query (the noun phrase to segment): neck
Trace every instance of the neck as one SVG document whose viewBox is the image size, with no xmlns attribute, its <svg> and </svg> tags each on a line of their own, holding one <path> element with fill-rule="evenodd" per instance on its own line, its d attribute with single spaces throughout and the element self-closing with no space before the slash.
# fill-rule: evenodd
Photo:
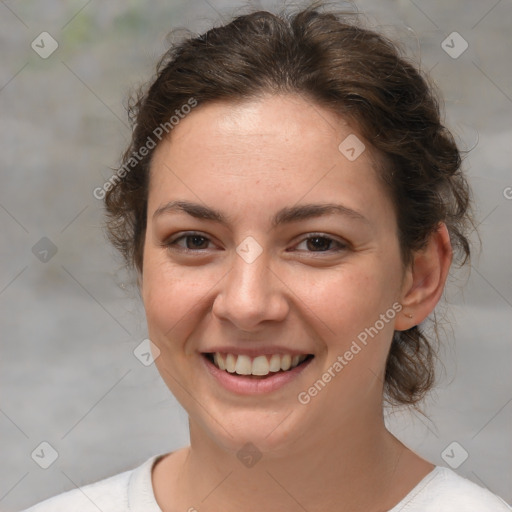
<svg viewBox="0 0 512 512">
<path fill-rule="evenodd" d="M 175 457 L 172 471 L 169 465 L 165 482 L 167 491 L 155 492 L 162 510 L 239 511 L 254 512 L 262 510 L 306 510 L 313 512 L 331 509 L 354 512 L 391 509 L 434 467 L 415 455 L 388 432 L 382 418 L 366 419 L 356 426 L 353 421 L 350 428 L 338 428 L 328 433 L 324 427 L 320 433 L 304 436 L 285 452 L 266 451 L 254 465 L 241 462 L 236 454 L 221 447 L 191 421 L 190 428 L 191 446 L 181 450 L 180 457 Z M 155 479 L 155 489 L 162 488 Z M 165 509 L 165 504 L 174 505 Z"/>
</svg>

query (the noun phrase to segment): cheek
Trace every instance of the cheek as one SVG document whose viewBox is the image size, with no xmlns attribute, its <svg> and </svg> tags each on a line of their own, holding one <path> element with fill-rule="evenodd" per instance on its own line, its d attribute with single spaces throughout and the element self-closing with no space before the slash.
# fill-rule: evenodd
<svg viewBox="0 0 512 512">
<path fill-rule="evenodd" d="M 393 332 L 395 311 L 392 307 L 398 297 L 399 273 L 390 266 L 386 267 L 369 258 L 366 264 L 348 265 L 300 284 L 304 301 L 313 314 L 312 320 L 325 338 L 328 351 L 343 351 L 349 347 L 354 340 L 361 339 L 373 340 L 390 341 Z M 378 343 L 382 350 L 372 350 L 376 358 L 386 353 L 388 343 Z M 374 333 L 376 322 L 378 334 Z M 384 321 L 381 320 L 381 315 L 386 315 Z"/>
<path fill-rule="evenodd" d="M 190 271 L 185 271 L 176 266 L 170 266 L 163 251 L 147 250 L 145 257 L 143 270 L 142 289 L 142 297 L 146 314 L 149 333 L 157 344 L 168 344 L 169 340 L 182 338 L 183 332 L 187 330 L 187 319 L 194 315 L 194 310 L 201 306 L 201 298 L 204 293 L 204 284 L 199 274 L 192 280 Z"/>
<path fill-rule="evenodd" d="M 367 319 L 373 314 L 380 314 L 379 308 L 388 306 L 389 299 L 393 295 L 380 274 L 359 269 L 344 268 L 315 280 L 314 291 L 309 295 L 318 308 L 320 312 L 334 324 L 349 326 L 353 324 L 359 324 L 358 319 Z"/>
</svg>

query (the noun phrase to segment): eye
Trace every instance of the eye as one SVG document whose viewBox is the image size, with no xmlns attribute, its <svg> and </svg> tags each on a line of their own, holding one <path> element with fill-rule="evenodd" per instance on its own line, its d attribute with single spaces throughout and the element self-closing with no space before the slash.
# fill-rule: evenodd
<svg viewBox="0 0 512 512">
<path fill-rule="evenodd" d="M 186 233 L 176 238 L 165 241 L 163 245 L 168 248 L 175 248 L 187 251 L 198 251 L 203 250 L 208 248 L 207 245 L 212 242 L 206 237 L 199 233 L 192 232 L 190 233 Z M 185 242 L 181 243 L 178 242 Z"/>
<path fill-rule="evenodd" d="M 308 252 L 338 252 L 344 250 L 348 248 L 348 244 L 341 242 L 330 237 L 322 234 L 312 234 L 299 243 L 296 247 L 299 247 L 304 244 Z M 335 247 L 333 250 L 333 244 Z"/>
<path fill-rule="evenodd" d="M 348 244 L 337 240 L 323 234 L 311 234 L 294 247 L 300 251 L 315 252 L 340 252 L 348 248 Z M 187 252 L 202 252 L 209 248 L 209 244 L 212 244 L 211 240 L 200 233 L 194 232 L 191 232 L 182 234 L 176 238 L 165 241 L 162 245 L 166 248 L 180 250 Z M 300 249 L 301 244 L 304 248 Z"/>
</svg>

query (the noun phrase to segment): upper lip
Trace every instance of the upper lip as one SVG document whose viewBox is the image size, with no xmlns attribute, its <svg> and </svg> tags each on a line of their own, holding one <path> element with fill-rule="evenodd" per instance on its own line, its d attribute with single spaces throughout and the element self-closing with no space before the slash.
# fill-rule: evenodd
<svg viewBox="0 0 512 512">
<path fill-rule="evenodd" d="M 302 350 L 280 346 L 272 345 L 274 346 L 263 346 L 253 347 L 255 348 L 246 347 L 222 346 L 215 346 L 201 351 L 201 353 L 230 353 L 236 355 L 246 355 L 251 357 L 255 357 L 259 355 L 288 354 L 293 355 L 301 355 L 312 354 L 312 352 L 307 350 Z"/>
</svg>

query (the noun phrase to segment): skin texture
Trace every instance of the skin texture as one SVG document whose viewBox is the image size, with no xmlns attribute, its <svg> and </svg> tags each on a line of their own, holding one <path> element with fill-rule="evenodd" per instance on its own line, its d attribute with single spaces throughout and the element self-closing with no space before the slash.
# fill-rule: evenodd
<svg viewBox="0 0 512 512">
<path fill-rule="evenodd" d="M 139 283 L 147 317 L 150 338 L 161 352 L 155 363 L 164 381 L 189 414 L 191 445 L 164 457 L 153 469 L 153 484 L 157 501 L 164 512 L 175 510 L 227 511 L 294 510 L 382 511 L 390 509 L 434 467 L 396 440 L 385 428 L 382 411 L 382 391 L 385 363 L 394 330 L 404 330 L 421 322 L 433 309 L 441 296 L 452 257 L 447 229 L 442 224 L 423 251 L 416 253 L 412 267 L 404 269 L 400 256 L 394 208 L 377 175 L 370 146 L 353 162 L 340 153 L 338 145 L 357 130 L 331 112 L 298 96 L 268 96 L 237 104 L 219 102 L 197 107 L 171 132 L 172 138 L 160 143 L 152 159 L 143 268 Z M 216 344 L 250 348 L 277 345 L 316 355 L 303 373 L 280 389 L 260 396 L 242 396 L 223 389 L 205 369 L 201 354 Z M 356 338 L 398 302 L 404 308 L 305 406 L 296 397 L 311 386 L 348 349 Z M 346 215 L 334 214 L 272 227 L 270 220 L 279 209 L 296 205 L 337 203 L 363 214 L 365 221 Z M 191 201 L 220 211 L 231 221 L 226 225 L 176 212 L 154 215 L 159 208 L 174 200 Z M 248 469 L 237 459 L 237 452 L 249 441 L 263 454 L 259 462 Z M 235 250 L 250 235 L 264 251 L 249 264 Z M 315 245 L 306 239 L 314 234 L 335 240 Z M 190 230 L 205 238 L 195 242 L 180 237 Z"/>
</svg>

